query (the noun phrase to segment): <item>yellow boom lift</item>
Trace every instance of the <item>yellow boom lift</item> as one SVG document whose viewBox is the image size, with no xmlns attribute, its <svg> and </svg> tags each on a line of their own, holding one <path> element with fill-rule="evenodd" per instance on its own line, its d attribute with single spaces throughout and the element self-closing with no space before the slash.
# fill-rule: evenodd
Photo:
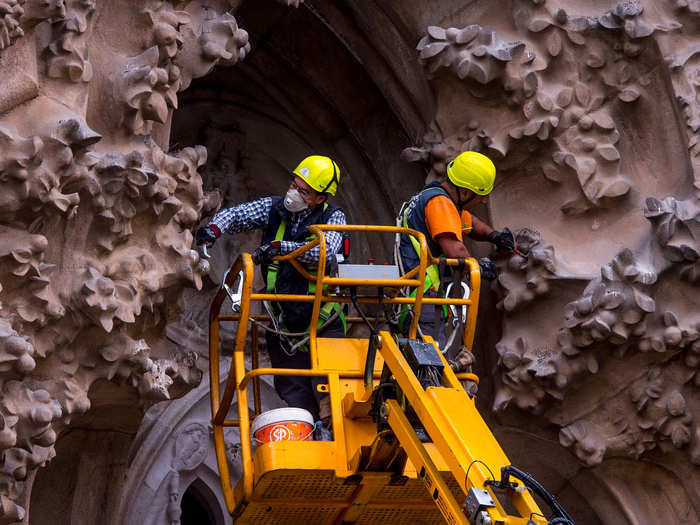
<svg viewBox="0 0 700 525">
<path fill-rule="evenodd" d="M 397 227 L 346 225 L 316 225 L 309 227 L 314 239 L 290 254 L 275 259 L 289 261 L 306 278 L 315 282 L 315 295 L 284 295 L 253 292 L 254 267 L 250 254 L 241 255 L 227 274 L 210 310 L 210 376 L 212 419 L 218 465 L 225 502 L 236 524 L 376 524 L 573 525 L 571 518 L 535 480 L 512 465 L 478 412 L 473 398 L 465 391 L 460 380 L 478 383 L 478 377 L 471 373 L 455 374 L 431 337 L 417 338 L 421 305 L 432 304 L 468 307 L 462 342 L 467 349 L 472 349 L 479 298 L 480 268 L 474 259 L 446 261 L 446 265 L 468 267 L 470 293 L 468 298 L 424 298 L 426 268 L 435 262 L 420 231 Z M 320 376 L 328 380 L 317 388 L 329 393 L 334 441 L 273 441 L 252 448 L 250 431 L 249 386 L 252 390 L 255 417 L 261 412 L 259 377 L 267 375 Z M 252 368 L 247 371 L 244 357 L 250 319 L 261 321 L 267 317 L 251 315 L 252 301 L 277 301 L 314 302 L 309 336 L 310 370 L 259 368 L 257 323 L 252 323 Z M 374 232 L 413 235 L 420 247 L 420 265 L 400 277 L 393 267 L 373 266 L 363 275 L 361 265 L 354 265 L 353 272 L 339 272 L 339 276 L 326 275 L 325 230 L 348 232 Z M 368 322 L 370 337 L 335 339 L 317 337 L 317 322 L 322 305 L 327 302 L 353 303 L 363 318 L 347 318 L 351 322 Z M 362 304 L 399 304 L 411 307 L 413 314 L 407 340 L 373 328 L 360 309 Z M 222 393 L 220 387 L 219 327 L 221 322 L 237 322 L 233 361 Z M 225 427 L 239 427 L 242 476 L 233 488 L 224 438 Z M 319 245 L 320 256 L 316 275 L 309 273 L 295 258 Z M 237 313 L 223 314 L 220 309 L 229 295 L 235 301 Z M 358 288 L 377 287 L 377 295 L 357 295 Z M 533 494 L 550 507 L 549 519 L 543 514 Z M 234 397 L 237 401 L 237 419 L 231 419 L 229 413 Z M 415 290 L 414 294 L 383 293 L 391 289 Z M 239 291 L 234 298 L 231 291 L 235 286 Z"/>
</svg>

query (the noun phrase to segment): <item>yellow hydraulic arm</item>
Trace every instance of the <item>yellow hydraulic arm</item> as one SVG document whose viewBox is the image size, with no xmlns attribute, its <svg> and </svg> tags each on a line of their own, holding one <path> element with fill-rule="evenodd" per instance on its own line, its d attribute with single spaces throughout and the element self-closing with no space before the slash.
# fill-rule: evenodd
<svg viewBox="0 0 700 525">
<path fill-rule="evenodd" d="M 382 332 L 379 352 L 391 372 L 399 390 L 405 397 L 453 475 L 463 489 L 467 498 L 467 511 L 472 524 L 523 524 L 547 523 L 529 491 L 522 485 L 508 487 L 509 496 L 520 517 L 508 515 L 489 481 L 495 481 L 494 474 L 511 463 L 476 409 L 474 399 L 468 395 L 440 353 L 434 350 L 434 358 L 443 361 L 442 385 L 423 387 L 396 341 L 388 332 Z M 417 435 L 397 399 L 387 399 L 384 408 L 388 423 L 409 457 L 448 524 L 469 523 L 463 510 L 463 502 L 456 501 Z M 423 351 L 428 346 L 436 350 L 432 343 L 423 343 Z"/>
</svg>

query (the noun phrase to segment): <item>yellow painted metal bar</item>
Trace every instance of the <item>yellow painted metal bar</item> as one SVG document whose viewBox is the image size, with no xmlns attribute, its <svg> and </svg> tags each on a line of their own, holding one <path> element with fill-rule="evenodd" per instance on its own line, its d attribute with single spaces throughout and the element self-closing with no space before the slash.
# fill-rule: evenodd
<svg viewBox="0 0 700 525">
<path fill-rule="evenodd" d="M 417 279 L 366 279 L 338 278 L 326 277 L 323 281 L 323 285 L 336 286 L 348 286 L 389 287 L 399 287 L 408 286 L 415 287 L 420 286 L 421 282 Z"/>
<path fill-rule="evenodd" d="M 304 253 L 310 250 L 319 244 L 320 240 L 317 238 L 310 241 L 302 246 L 291 252 L 287 254 L 274 257 L 274 260 L 291 262 L 293 260 L 297 258 Z"/>
<path fill-rule="evenodd" d="M 215 423 L 220 424 L 224 419 L 231 405 L 236 389 L 237 380 L 235 372 L 238 365 L 236 362 L 236 356 L 238 353 L 243 354 L 247 336 L 248 323 L 239 323 L 237 328 L 234 351 L 234 358 L 232 361 L 232 368 L 229 372 L 224 392 L 219 409 L 214 419 Z M 244 273 L 244 279 L 241 298 L 240 313 L 243 318 L 247 318 L 250 312 L 250 298 L 252 291 L 254 275 L 253 276 L 254 269 L 252 259 L 249 254 L 243 253 L 240 258 L 241 259 Z M 228 273 L 227 278 L 231 276 L 231 272 Z"/>
<path fill-rule="evenodd" d="M 438 469 L 416 435 L 410 423 L 396 400 L 390 399 L 385 402 L 388 412 L 388 422 L 418 473 L 426 489 L 448 524 L 453 525 L 469 525 L 469 521 L 462 511 L 461 506 L 454 497 Z"/>
<path fill-rule="evenodd" d="M 296 259 L 304 253 L 312 249 L 319 244 L 319 239 L 314 239 L 293 251 L 284 255 L 274 257 L 273 260 L 289 262 L 306 280 L 315 280 L 315 277 L 304 268 Z"/>
<path fill-rule="evenodd" d="M 259 366 L 259 352 L 258 337 L 259 333 L 257 324 L 253 324 L 252 328 L 251 341 L 252 349 L 251 366 L 253 370 L 257 369 Z M 261 412 L 260 383 L 259 376 L 253 378 L 254 408 L 254 415 L 258 416 Z"/>
<path fill-rule="evenodd" d="M 239 388 L 245 388 L 252 379 L 265 375 L 290 376 L 324 377 L 328 375 L 328 371 L 310 369 L 270 368 L 258 368 L 249 371 L 242 377 L 239 384 Z"/>
<path fill-rule="evenodd" d="M 244 347 L 247 333 L 247 323 L 239 323 L 231 369 L 229 373 L 223 397 L 220 396 L 218 367 L 219 363 L 219 339 L 218 318 L 221 306 L 227 295 L 223 285 L 215 297 L 210 310 L 210 383 L 212 414 L 215 448 L 220 475 L 223 495 L 229 512 L 233 512 L 235 505 L 234 491 L 231 485 L 223 434 L 224 422 L 229 423 L 225 426 L 233 426 L 233 422 L 225 419 L 231 404 L 236 387 L 245 370 L 243 347 Z M 253 264 L 249 254 L 243 254 L 236 262 L 226 278 L 225 285 L 232 286 L 242 266 L 244 271 L 244 279 L 240 315 L 246 319 L 250 312 L 250 296 L 252 292 L 253 272 Z M 244 465 L 253 460 L 249 436 L 249 425 L 247 395 L 238 391 L 238 409 L 239 415 L 238 424 L 241 434 L 241 457 Z M 248 499 L 252 493 L 252 469 L 244 469 L 243 476 L 244 499 Z"/>
<path fill-rule="evenodd" d="M 240 321 L 240 314 L 221 314 L 215 318 L 219 321 Z M 357 316 L 346 316 L 346 323 L 355 324 L 361 324 L 365 322 L 361 317 Z M 251 314 L 248 319 L 254 319 L 258 321 L 269 321 L 270 317 L 266 314 Z M 382 317 L 379 322 L 383 323 L 386 322 L 386 318 Z"/>
<path fill-rule="evenodd" d="M 469 380 L 474 382 L 478 384 L 479 382 L 479 378 L 476 374 L 464 372 L 460 373 L 455 373 L 456 378 L 460 380 L 460 381 Z"/>
<path fill-rule="evenodd" d="M 456 389 L 463 389 L 460 380 L 469 380 L 473 381 L 477 384 L 479 384 L 479 379 L 477 375 L 472 373 L 464 373 L 456 374 L 449 365 L 444 355 L 440 352 L 437 354 L 443 363 L 444 368 L 443 371 L 443 379 L 447 386 Z M 435 345 L 435 341 L 430 337 L 425 337 L 425 341 Z"/>
<path fill-rule="evenodd" d="M 481 281 L 480 269 L 477 259 L 470 258 L 466 260 L 470 270 L 470 298 L 475 306 L 479 304 Z M 464 329 L 463 344 L 470 351 L 472 351 L 478 313 L 478 308 L 467 308 L 467 317 Z"/>
<path fill-rule="evenodd" d="M 328 370 L 298 369 L 266 368 L 259 368 L 249 371 L 244 375 L 239 386 L 241 388 L 245 387 L 254 378 L 265 375 L 323 377 L 329 374 Z M 362 372 L 340 372 L 339 377 L 346 379 L 355 379 L 364 377 Z M 379 378 L 381 374 L 375 373 L 374 376 L 375 379 Z"/>
<path fill-rule="evenodd" d="M 213 434 L 221 485 L 225 503 L 229 512 L 233 512 L 235 505 L 235 501 L 226 454 L 223 430 L 223 425 L 217 424 L 214 420 L 221 407 L 219 368 L 220 364 L 219 353 L 219 325 L 218 316 L 222 305 L 226 297 L 226 293 L 222 286 L 212 302 L 209 315 L 210 327 L 209 333 L 210 387 L 210 397 L 212 414 Z M 241 267 L 241 259 L 239 258 L 227 276 L 227 284 L 232 284 Z"/>
<path fill-rule="evenodd" d="M 399 385 L 445 461 L 466 495 L 471 487 L 489 490 L 497 506 L 488 510 L 492 521 L 505 520 L 506 514 L 497 497 L 485 482 L 492 474 L 479 462 L 483 461 L 495 473 L 510 462 L 490 430 L 477 411 L 474 402 L 461 387 L 430 387 L 423 389 L 397 345 L 387 332 L 382 332 L 382 344 L 380 352 Z M 521 516 L 532 516 L 537 523 L 536 514 L 541 511 L 528 491 L 513 491 L 511 500 Z M 448 382 L 454 384 L 457 379 L 449 368 L 443 371 Z"/>
<path fill-rule="evenodd" d="M 247 388 L 237 388 L 237 402 L 241 451 L 241 461 L 244 466 L 242 474 L 243 500 L 249 502 L 253 492 L 253 469 L 244 467 L 252 464 L 252 454 L 249 425 L 250 427 Z M 228 381 L 234 375 L 234 385 L 240 385 L 242 379 L 245 372 L 245 363 L 244 348 L 246 340 L 248 322 L 239 323 L 236 338 L 232 363 L 233 367 L 233 374 L 229 373 Z M 244 280 L 242 291 L 240 310 L 241 316 L 246 319 L 250 313 L 250 298 L 252 291 L 254 275 L 252 257 L 248 254 L 243 254 L 241 258 L 244 266 Z M 222 420 L 225 415 L 225 411 Z"/>
<path fill-rule="evenodd" d="M 323 231 L 353 231 L 391 233 L 400 233 L 418 236 L 422 235 L 422 233 L 416 230 L 410 228 L 393 226 L 379 225 L 363 225 L 347 224 L 343 225 L 325 224 L 312 225 L 316 230 Z"/>
<path fill-rule="evenodd" d="M 352 456 L 346 447 L 345 431 L 341 397 L 339 375 L 336 373 L 328 373 L 328 383 L 330 400 L 332 427 L 333 425 L 333 437 L 336 444 L 336 450 L 344 452 L 336 455 L 336 472 L 341 473 L 346 472 L 350 474 L 348 470 L 348 463 L 347 459 Z"/>
<path fill-rule="evenodd" d="M 318 241 L 319 251 L 319 257 L 317 265 L 316 283 L 310 327 L 309 328 L 309 348 L 311 369 L 317 369 L 319 365 L 318 361 L 317 332 L 317 327 L 321 306 L 323 294 L 323 280 L 325 272 L 327 249 L 325 236 L 322 230 L 315 225 L 310 225 L 307 230 L 316 235 L 315 241 Z"/>
<path fill-rule="evenodd" d="M 400 279 L 411 279 L 412 277 L 418 273 L 419 269 L 418 267 L 414 267 L 414 268 L 410 270 L 405 274 L 401 276 L 400 275 Z"/>
<path fill-rule="evenodd" d="M 295 295 L 291 294 L 287 295 L 275 294 L 252 294 L 251 299 L 253 301 L 303 302 L 314 302 L 316 296 L 308 295 Z M 473 304 L 473 299 L 445 298 L 422 298 L 423 304 L 446 305 L 469 305 Z M 414 304 L 416 300 L 410 297 L 396 297 L 392 298 L 384 298 L 381 304 Z M 321 295 L 322 302 L 334 302 L 351 303 L 351 299 L 343 296 L 329 296 Z M 358 297 L 358 302 L 362 304 L 378 304 L 377 297 Z M 222 315 L 219 319 L 238 320 L 240 317 L 237 313 L 236 316 L 228 315 Z M 379 284 L 375 286 L 384 286 Z"/>
<path fill-rule="evenodd" d="M 213 435 L 215 443 L 215 448 L 220 477 L 220 481 L 225 503 L 229 513 L 233 512 L 235 505 L 235 500 L 231 483 L 229 470 L 225 450 L 225 446 L 223 430 L 223 426 L 219 425 L 213 425 Z"/>
</svg>

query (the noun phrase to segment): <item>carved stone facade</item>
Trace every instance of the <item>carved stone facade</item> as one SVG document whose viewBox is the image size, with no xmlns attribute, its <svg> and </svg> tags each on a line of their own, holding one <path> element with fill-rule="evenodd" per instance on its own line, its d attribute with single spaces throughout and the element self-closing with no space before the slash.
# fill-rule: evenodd
<svg viewBox="0 0 700 525">
<path fill-rule="evenodd" d="M 482 377 L 479 404 L 510 458 L 554 490 L 579 523 L 697 523 L 700 519 L 700 160 L 700 4 L 696 1 L 481 0 L 467 3 L 402 1 L 244 0 L 184 1 L 0 0 L 0 523 L 179 523 L 183 493 L 197 480 L 215 492 L 201 370 L 206 370 L 206 307 L 220 276 L 241 250 L 255 248 L 256 236 L 221 239 L 209 264 L 193 250 L 192 231 L 218 208 L 285 189 L 287 173 L 303 155 L 318 152 L 338 159 L 343 175 L 338 200 L 354 223 L 391 224 L 398 206 L 463 148 L 481 151 L 493 158 L 500 174 L 488 207 L 476 213 L 499 228 L 509 226 L 526 256 L 494 256 L 502 272 L 492 290 L 484 290 L 474 368 Z M 78 450 L 101 432 L 109 446 L 84 449 L 122 484 L 87 483 Z M 390 248 L 372 238 L 356 244 L 355 258 L 389 258 Z M 45 488 L 69 480 L 72 513 Z M 473 245 L 473 253 L 485 255 L 489 247 Z M 277 403 L 270 391 L 265 405 Z"/>
</svg>

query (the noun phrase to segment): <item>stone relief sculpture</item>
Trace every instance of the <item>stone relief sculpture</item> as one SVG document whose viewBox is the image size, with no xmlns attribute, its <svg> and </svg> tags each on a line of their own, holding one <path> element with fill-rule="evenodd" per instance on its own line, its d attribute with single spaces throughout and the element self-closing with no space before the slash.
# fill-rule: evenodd
<svg viewBox="0 0 700 525">
<path fill-rule="evenodd" d="M 652 223 L 636 227 L 632 243 L 620 251 L 594 275 L 571 266 L 572 257 L 587 257 L 581 252 L 561 258 L 562 248 L 537 231 L 548 226 L 520 221 L 524 228 L 516 236 L 517 246 L 528 258 L 513 255 L 497 258 L 502 271 L 497 284 L 498 306 L 504 313 L 504 334 L 497 347 L 500 382 L 493 405 L 499 412 L 514 404 L 560 426 L 559 441 L 590 467 L 612 457 L 639 458 L 659 448 L 669 461 L 698 463 L 699 435 L 694 401 L 698 338 L 697 264 L 700 242 L 697 174 L 694 196 L 687 195 L 692 176 L 669 197 L 635 194 L 654 187 L 627 172 L 635 161 L 625 158 L 620 142 L 638 110 L 639 101 L 656 95 L 659 63 L 671 65 L 664 73 L 673 86 L 687 124 L 687 138 L 691 164 L 696 170 L 697 92 L 687 67 L 698 47 L 679 37 L 678 30 L 693 24 L 687 17 L 690 4 L 663 5 L 646 17 L 647 4 L 630 0 L 598 15 L 576 16 L 545 2 L 514 6 L 513 21 L 527 41 L 514 41 L 478 24 L 457 28 L 430 27 L 416 48 L 427 73 L 433 77 L 445 67 L 463 83 L 469 94 L 488 105 L 496 98 L 508 106 L 509 125 L 503 126 L 500 114 L 483 127 L 485 109 L 473 113 L 468 124 L 448 131 L 451 122 L 434 123 L 421 146 L 405 149 L 403 157 L 443 172 L 443 163 L 461 149 L 477 149 L 498 158 L 509 176 L 509 167 L 535 157 L 534 170 L 564 197 L 558 208 L 563 218 L 595 215 L 590 230 L 601 228 L 597 216 L 625 208 Z M 615 385 L 615 392 L 600 392 L 586 405 L 577 391 L 600 383 Z M 634 360 L 637 374 L 626 373 L 613 380 L 611 376 L 627 360 Z M 538 319 L 538 334 L 526 327 L 525 304 L 531 320 Z M 580 62 L 574 65 L 568 52 L 578 56 Z M 441 72 L 440 81 L 455 85 Z M 490 95 L 485 95 L 480 86 L 488 84 Z M 571 421 L 568 413 L 582 414 Z M 585 379 L 600 374 L 597 382 Z"/>
<path fill-rule="evenodd" d="M 200 287 L 209 267 L 191 247 L 191 230 L 202 215 L 218 207 L 217 195 L 204 195 L 198 170 L 206 160 L 206 148 L 196 147 L 169 153 L 147 135 L 155 123 L 165 123 L 176 106 L 183 75 L 188 81 L 207 72 L 222 60 L 234 63 L 249 49 L 246 32 L 239 30 L 233 17 L 222 9 L 189 4 L 196 21 L 201 10 L 210 13 L 202 34 L 201 24 L 181 34 L 194 17 L 164 2 L 145 3 L 141 14 L 150 24 L 142 54 L 124 56 L 110 65 L 123 68 L 116 74 L 101 60 L 96 67 L 91 56 L 101 29 L 94 26 L 96 1 L 0 2 L 0 49 L 4 53 L 21 38 L 34 40 L 41 60 L 37 81 L 53 93 L 52 97 L 37 93 L 24 108 L 6 108 L 0 123 L 0 178 L 3 187 L 0 250 L 2 371 L 0 492 L 2 496 L 1 524 L 24 519 L 24 482 L 32 470 L 52 459 L 57 435 L 76 416 L 90 409 L 89 388 L 98 379 L 118 381 L 135 388 L 145 400 L 168 399 L 175 384 L 191 389 L 202 377 L 194 355 L 153 353 L 160 327 L 172 318 L 179 291 L 185 286 Z M 120 125 L 98 133 L 87 124 L 86 106 L 95 106 L 94 97 L 101 97 L 99 111 L 121 111 Z M 113 81 L 114 89 L 92 94 L 90 85 L 97 74 L 100 87 Z M 2 76 L 9 83 L 21 71 L 5 69 Z M 175 63 L 179 51 L 188 52 L 184 65 Z"/>
<path fill-rule="evenodd" d="M 371 25 L 375 6 L 347 1 L 346 12 L 316 1 L 282 0 L 255 7 L 321 19 L 367 69 L 386 63 L 392 74 L 374 74 L 379 91 L 388 77 L 415 79 L 403 88 L 418 105 L 418 77 L 434 92 L 435 107 L 416 113 L 426 118 L 419 143 L 407 142 L 401 158 L 425 166 L 433 178 L 462 149 L 480 150 L 495 159 L 500 181 L 488 207 L 495 225 L 512 227 L 523 254 L 494 257 L 502 271 L 494 290 L 503 325 L 487 375 L 497 386 L 489 405 L 514 427 L 535 417 L 576 462 L 598 476 L 624 461 L 644 460 L 643 480 L 672 476 L 680 501 L 690 502 L 678 522 L 697 523 L 700 504 L 692 486 L 697 485 L 700 450 L 697 391 L 700 386 L 700 200 L 699 2 L 692 0 L 586 2 L 521 0 L 509 3 L 475 2 L 459 11 L 440 1 L 429 14 L 416 2 L 383 2 L 383 14 L 397 23 L 380 30 Z M 202 380 L 201 341 L 187 351 L 176 351 L 167 341 L 187 330 L 177 324 L 184 288 L 202 289 L 210 266 L 192 247 L 192 229 L 219 206 L 221 195 L 203 190 L 208 154 L 205 146 L 169 144 L 171 118 L 194 80 L 252 57 L 246 19 L 236 12 L 247 4 L 239 0 L 116 2 L 85 0 L 0 0 L 0 505 L 0 525 L 25 520 L 33 473 L 54 458 L 59 435 L 92 409 L 91 390 L 103 380 L 126 387 L 144 405 L 183 394 Z M 194 423 L 177 434 L 164 517 L 177 524 L 184 479 L 206 462 L 202 444 L 209 432 Z M 333 130 L 324 140 L 342 143 L 345 132 L 383 142 L 362 124 L 365 114 L 318 117 L 312 125 Z M 260 60 L 239 83 L 273 72 L 272 55 L 293 65 L 296 57 L 267 42 Z M 262 156 L 240 131 L 240 164 Z M 307 92 L 294 92 L 292 77 L 280 75 L 292 105 L 306 100 Z M 402 172 L 385 170 L 393 190 L 405 189 Z M 319 84 L 317 97 L 330 99 L 329 84 Z M 369 47 L 382 50 L 381 60 L 367 60 Z M 399 40 L 416 50 L 411 56 L 401 56 Z M 238 452 L 233 432 L 228 452 L 233 462 Z M 417 78 L 401 69 L 415 62 Z M 367 32 L 360 38 L 349 30 L 351 25 Z M 306 121 L 286 107 L 296 124 Z M 230 131 L 214 129 L 202 140 Z"/>
</svg>

